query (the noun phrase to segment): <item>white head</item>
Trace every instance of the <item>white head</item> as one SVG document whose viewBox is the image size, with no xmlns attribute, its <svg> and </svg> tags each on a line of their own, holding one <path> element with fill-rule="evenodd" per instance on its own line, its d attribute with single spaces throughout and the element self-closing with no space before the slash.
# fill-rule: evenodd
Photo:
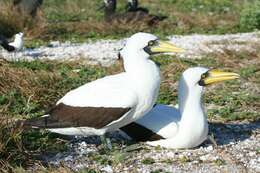
<svg viewBox="0 0 260 173">
<path fill-rule="evenodd" d="M 15 35 L 15 39 L 14 42 L 10 43 L 10 45 L 14 46 L 16 50 L 16 51 L 20 51 L 23 47 L 23 33 L 19 32 L 21 33 L 19 33 Z"/>
<path fill-rule="evenodd" d="M 199 84 L 201 80 L 201 76 L 206 73 L 209 69 L 202 67 L 192 67 L 194 68 L 189 68 L 185 70 L 182 74 L 179 85 L 180 86 L 182 87 L 182 91 L 183 89 L 184 88 L 193 90 L 195 89 L 201 91 L 203 90 L 203 86 L 202 86 Z"/>
<path fill-rule="evenodd" d="M 18 32 L 20 33 L 15 34 L 15 39 L 22 39 L 24 34 L 22 32 Z"/>
<path fill-rule="evenodd" d="M 202 67 L 192 67 L 194 68 L 189 68 L 183 72 L 181 79 L 182 80 L 184 81 L 189 88 L 192 87 L 192 88 L 196 87 L 200 87 L 201 88 L 205 86 L 223 81 L 230 80 L 234 79 L 239 78 L 239 75 L 235 73 L 229 72 L 225 72 L 215 69 L 209 69 Z"/>
<path fill-rule="evenodd" d="M 184 105 L 187 101 L 187 99 L 192 100 L 200 100 L 201 97 L 203 93 L 203 88 L 206 86 L 220 82 L 239 78 L 239 75 L 235 73 L 229 72 L 224 72 L 219 70 L 213 69 L 209 69 L 202 67 L 192 67 L 194 68 L 189 68 L 183 72 L 181 78 L 179 82 L 179 87 L 178 91 L 179 103 L 180 104 L 182 105 L 180 109 L 182 110 Z"/>
<path fill-rule="evenodd" d="M 159 38 L 154 35 L 148 33 L 144 33 L 140 32 L 133 35 L 129 38 L 127 40 L 126 44 L 122 50 L 120 52 L 121 57 L 125 60 L 125 59 L 130 58 L 132 59 L 137 58 L 147 59 L 151 56 L 150 55 L 162 53 L 171 52 L 179 52 L 184 51 L 180 48 L 178 48 L 171 43 L 163 41 L 160 41 Z"/>
</svg>

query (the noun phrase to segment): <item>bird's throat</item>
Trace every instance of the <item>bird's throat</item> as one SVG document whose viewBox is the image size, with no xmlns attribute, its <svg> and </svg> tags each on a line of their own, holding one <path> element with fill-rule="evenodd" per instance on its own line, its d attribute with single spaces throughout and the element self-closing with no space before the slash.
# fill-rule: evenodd
<svg viewBox="0 0 260 173">
<path fill-rule="evenodd" d="M 181 119 L 179 123 L 179 131 L 182 131 L 186 133 L 195 134 L 191 136 L 199 136 L 204 135 L 203 133 L 208 130 L 207 129 L 207 118 L 203 107 L 202 100 L 202 92 L 201 90 L 185 88 L 180 86 L 179 89 L 179 93 L 178 97 L 179 101 L 179 108 L 181 115 Z"/>
</svg>

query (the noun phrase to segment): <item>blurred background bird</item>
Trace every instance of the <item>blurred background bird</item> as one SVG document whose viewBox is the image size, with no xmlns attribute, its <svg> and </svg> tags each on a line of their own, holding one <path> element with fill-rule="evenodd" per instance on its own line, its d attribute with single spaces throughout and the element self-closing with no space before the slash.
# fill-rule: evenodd
<svg viewBox="0 0 260 173">
<path fill-rule="evenodd" d="M 8 40 L 2 35 L 0 35 L 0 44 L 3 48 L 9 52 L 14 52 L 21 51 L 23 47 L 23 35 L 25 35 L 21 32 L 16 34 L 15 33 L 15 38 L 13 42 L 8 42 Z"/>
<path fill-rule="evenodd" d="M 128 0 L 126 7 L 126 11 L 123 13 L 116 13 L 117 0 L 104 0 L 104 12 L 105 20 L 108 22 L 112 22 L 123 23 L 127 24 L 128 23 L 136 23 L 141 21 L 145 23 L 149 26 L 152 26 L 157 24 L 161 21 L 167 18 L 166 16 L 150 14 L 148 9 L 147 8 L 139 7 L 138 1 L 136 0 Z"/>
<path fill-rule="evenodd" d="M 37 13 L 38 8 L 39 9 L 43 2 L 43 0 L 13 0 L 13 5 L 17 11 L 21 13 L 26 15 L 30 15 L 31 17 L 35 17 Z"/>
</svg>

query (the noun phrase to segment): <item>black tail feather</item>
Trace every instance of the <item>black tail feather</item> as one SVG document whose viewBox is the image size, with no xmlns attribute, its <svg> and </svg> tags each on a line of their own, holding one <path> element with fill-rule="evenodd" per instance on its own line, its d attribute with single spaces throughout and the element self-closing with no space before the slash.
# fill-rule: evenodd
<svg viewBox="0 0 260 173">
<path fill-rule="evenodd" d="M 19 127 L 26 129 L 36 128 L 34 129 L 43 128 L 47 128 L 47 121 L 48 117 L 36 117 L 38 118 L 34 118 L 27 120 L 20 120 L 16 122 L 16 126 Z"/>
<path fill-rule="evenodd" d="M 0 36 L 0 45 L 6 50 L 10 52 L 14 51 L 15 49 L 16 48 L 10 45 L 9 44 L 5 37 L 1 35 Z"/>
</svg>

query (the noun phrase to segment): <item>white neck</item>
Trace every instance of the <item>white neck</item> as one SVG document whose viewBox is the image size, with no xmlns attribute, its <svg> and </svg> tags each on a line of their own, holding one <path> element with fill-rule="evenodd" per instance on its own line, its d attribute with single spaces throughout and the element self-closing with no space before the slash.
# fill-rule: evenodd
<svg viewBox="0 0 260 173">
<path fill-rule="evenodd" d="M 184 125 L 185 124 L 190 123 L 194 124 L 194 122 L 193 120 L 197 120 L 195 122 L 196 122 L 199 120 L 205 120 L 206 118 L 204 114 L 204 110 L 201 99 L 202 95 L 202 91 L 203 92 L 201 88 L 195 88 L 197 87 L 189 88 L 184 83 L 180 82 L 183 83 L 179 85 L 179 91 L 178 89 L 179 95 L 178 93 L 179 108 L 181 115 L 181 119 L 180 124 Z"/>
<path fill-rule="evenodd" d="M 182 148 L 181 146 L 189 147 L 193 147 L 198 145 L 206 139 L 208 132 L 208 125 L 206 115 L 203 107 L 202 100 L 203 88 L 200 86 L 188 86 L 184 79 L 182 77 L 179 84 L 178 94 L 179 108 L 179 110 L 181 114 L 181 119 L 179 123 L 178 124 L 179 126 L 178 133 L 176 136 L 181 143 L 179 143 L 180 147 L 178 148 Z"/>
<path fill-rule="evenodd" d="M 152 107 L 157 99 L 159 91 L 161 78 L 160 77 L 160 70 L 157 66 L 153 61 L 148 59 L 150 55 L 139 53 L 134 53 L 130 51 L 127 51 L 132 53 L 127 54 L 126 53 L 122 54 L 124 62 L 124 66 L 126 74 L 127 75 L 128 75 L 129 80 L 132 80 L 131 84 L 133 84 L 132 88 L 136 90 L 135 91 L 140 97 L 139 102 L 139 106 L 145 108 L 150 108 L 148 109 L 141 109 L 147 111 L 143 113 L 143 114 L 147 113 Z M 148 56 L 145 59 L 144 56 Z M 136 118 L 141 118 L 139 117 L 133 117 Z M 153 93 L 152 95 L 150 94 Z"/>
<path fill-rule="evenodd" d="M 129 49 L 125 48 L 125 49 L 121 51 L 121 54 L 123 58 L 124 66 L 125 71 L 129 73 L 135 73 L 140 70 L 143 68 L 138 68 L 145 64 L 148 60 L 149 59 L 149 55 L 144 52 L 137 52 L 134 50 Z"/>
</svg>

